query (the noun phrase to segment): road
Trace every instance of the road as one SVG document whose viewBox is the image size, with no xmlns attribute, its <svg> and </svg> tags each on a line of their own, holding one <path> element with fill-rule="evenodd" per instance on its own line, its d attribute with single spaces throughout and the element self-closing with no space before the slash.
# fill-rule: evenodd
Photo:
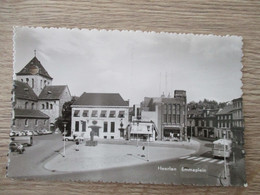
<svg viewBox="0 0 260 195">
<path fill-rule="evenodd" d="M 29 176 L 36 175 L 50 175 L 49 171 L 43 168 L 43 165 L 45 161 L 53 155 L 62 155 L 62 153 L 59 153 L 63 147 L 62 137 L 61 135 L 51 134 L 52 135 L 48 135 L 34 136 L 33 141 L 33 145 L 29 147 L 25 147 L 26 151 L 22 154 L 19 154 L 15 152 L 9 153 L 10 161 L 8 168 L 8 176 L 11 177 L 21 177 L 31 175 Z M 73 143 L 70 142 L 66 142 L 67 147 Z"/>
<path fill-rule="evenodd" d="M 213 159 L 211 155 L 211 146 L 210 142 L 198 140 L 201 144 L 199 151 L 195 154 L 174 159 L 157 162 L 148 162 L 144 164 L 132 166 L 116 168 L 94 171 L 74 172 L 69 173 L 52 171 L 45 169 L 43 165 L 54 155 L 63 155 L 57 151 L 62 151 L 63 146 L 62 135 L 51 135 L 38 136 L 34 138 L 34 145 L 30 147 L 26 147 L 25 153 L 21 155 L 16 153 L 10 153 L 10 163 L 8 173 L 9 177 L 15 177 L 32 178 L 52 180 L 85 180 L 111 182 L 151 183 L 168 183 L 179 184 L 208 185 L 221 185 L 220 180 L 220 175 L 223 171 L 224 167 L 222 159 Z M 187 169 L 198 169 L 205 170 L 206 173 L 201 172 L 194 173 L 190 172 L 186 172 Z M 74 142 L 67 142 L 65 146 L 69 147 Z"/>
</svg>

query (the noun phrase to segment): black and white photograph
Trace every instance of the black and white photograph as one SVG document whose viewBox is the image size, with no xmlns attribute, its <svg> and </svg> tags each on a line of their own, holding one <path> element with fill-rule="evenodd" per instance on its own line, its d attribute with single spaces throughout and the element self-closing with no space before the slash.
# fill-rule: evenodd
<svg viewBox="0 0 260 195">
<path fill-rule="evenodd" d="M 28 179 L 62 181 L 96 181 L 107 182 L 215 186 L 247 186 L 245 166 L 244 133 L 242 78 L 243 39 L 239 36 L 231 35 L 226 36 L 183 34 L 160 32 L 146 32 L 140 31 L 25 27 L 13 27 L 13 60 L 12 121 L 10 121 L 10 138 L 7 177 L 18 179 Z"/>
</svg>

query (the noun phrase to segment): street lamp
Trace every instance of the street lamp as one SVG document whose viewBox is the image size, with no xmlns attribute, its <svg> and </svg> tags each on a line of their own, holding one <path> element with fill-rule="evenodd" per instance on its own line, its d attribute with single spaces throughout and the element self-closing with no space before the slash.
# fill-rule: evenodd
<svg viewBox="0 0 260 195">
<path fill-rule="evenodd" d="M 227 171 L 226 166 L 226 131 L 227 130 L 223 129 L 224 141 L 224 145 L 223 143 L 224 147 L 224 179 L 226 179 L 226 175 Z"/>
<path fill-rule="evenodd" d="M 149 132 L 150 130 L 150 126 L 148 124 L 147 128 L 148 134 L 148 145 L 147 152 L 148 150 L 147 160 L 149 163 L 149 146 L 150 136 Z"/>
<path fill-rule="evenodd" d="M 65 150 L 65 138 L 66 130 L 67 122 L 65 121 L 63 122 L 64 128 L 64 132 L 63 133 L 64 137 L 63 141 L 64 139 L 64 148 L 63 157 L 65 157 L 65 153 L 66 155 Z"/>
</svg>

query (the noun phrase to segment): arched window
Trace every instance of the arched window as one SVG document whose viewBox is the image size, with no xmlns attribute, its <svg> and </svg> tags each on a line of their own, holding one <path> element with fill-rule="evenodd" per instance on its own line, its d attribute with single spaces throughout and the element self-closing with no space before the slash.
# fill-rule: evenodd
<svg viewBox="0 0 260 195">
<path fill-rule="evenodd" d="M 21 82 L 23 82 L 23 79 L 21 79 Z"/>
<path fill-rule="evenodd" d="M 46 102 L 46 109 L 49 109 L 49 104 L 50 103 Z"/>
<path fill-rule="evenodd" d="M 34 103 L 31 104 L 31 108 L 33 111 L 34 107 Z"/>
<path fill-rule="evenodd" d="M 45 109 L 45 105 L 43 103 L 42 105 L 42 109 Z"/>
<path fill-rule="evenodd" d="M 29 108 L 28 107 L 28 102 L 25 102 L 25 109 Z"/>
<path fill-rule="evenodd" d="M 52 111 L 53 107 L 53 104 L 50 104 L 50 108 Z"/>
<path fill-rule="evenodd" d="M 44 86 L 46 86 L 46 80 L 44 80 Z"/>
<path fill-rule="evenodd" d="M 35 119 L 35 126 L 38 126 L 38 121 L 39 120 Z"/>
<path fill-rule="evenodd" d="M 27 128 L 28 124 L 28 119 L 25 119 L 25 125 Z"/>
<path fill-rule="evenodd" d="M 40 87 L 42 90 L 42 79 L 40 82 Z"/>
<path fill-rule="evenodd" d="M 26 82 L 28 83 L 29 82 L 29 78 L 26 78 Z"/>
<path fill-rule="evenodd" d="M 34 79 L 32 79 L 32 88 L 34 88 Z"/>
</svg>

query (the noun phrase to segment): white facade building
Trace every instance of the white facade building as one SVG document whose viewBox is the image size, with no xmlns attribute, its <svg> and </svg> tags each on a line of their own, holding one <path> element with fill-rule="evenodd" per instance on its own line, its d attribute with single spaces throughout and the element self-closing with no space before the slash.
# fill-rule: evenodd
<svg viewBox="0 0 260 195">
<path fill-rule="evenodd" d="M 80 135 L 84 137 L 89 139 L 91 130 L 93 126 L 98 129 L 95 133 L 95 138 L 102 139 L 124 139 L 126 135 L 126 128 L 128 124 L 129 113 L 129 102 L 123 100 L 119 94 L 101 93 L 83 93 L 78 100 L 76 100 L 72 106 L 72 118 L 71 131 L 72 135 Z"/>
</svg>

